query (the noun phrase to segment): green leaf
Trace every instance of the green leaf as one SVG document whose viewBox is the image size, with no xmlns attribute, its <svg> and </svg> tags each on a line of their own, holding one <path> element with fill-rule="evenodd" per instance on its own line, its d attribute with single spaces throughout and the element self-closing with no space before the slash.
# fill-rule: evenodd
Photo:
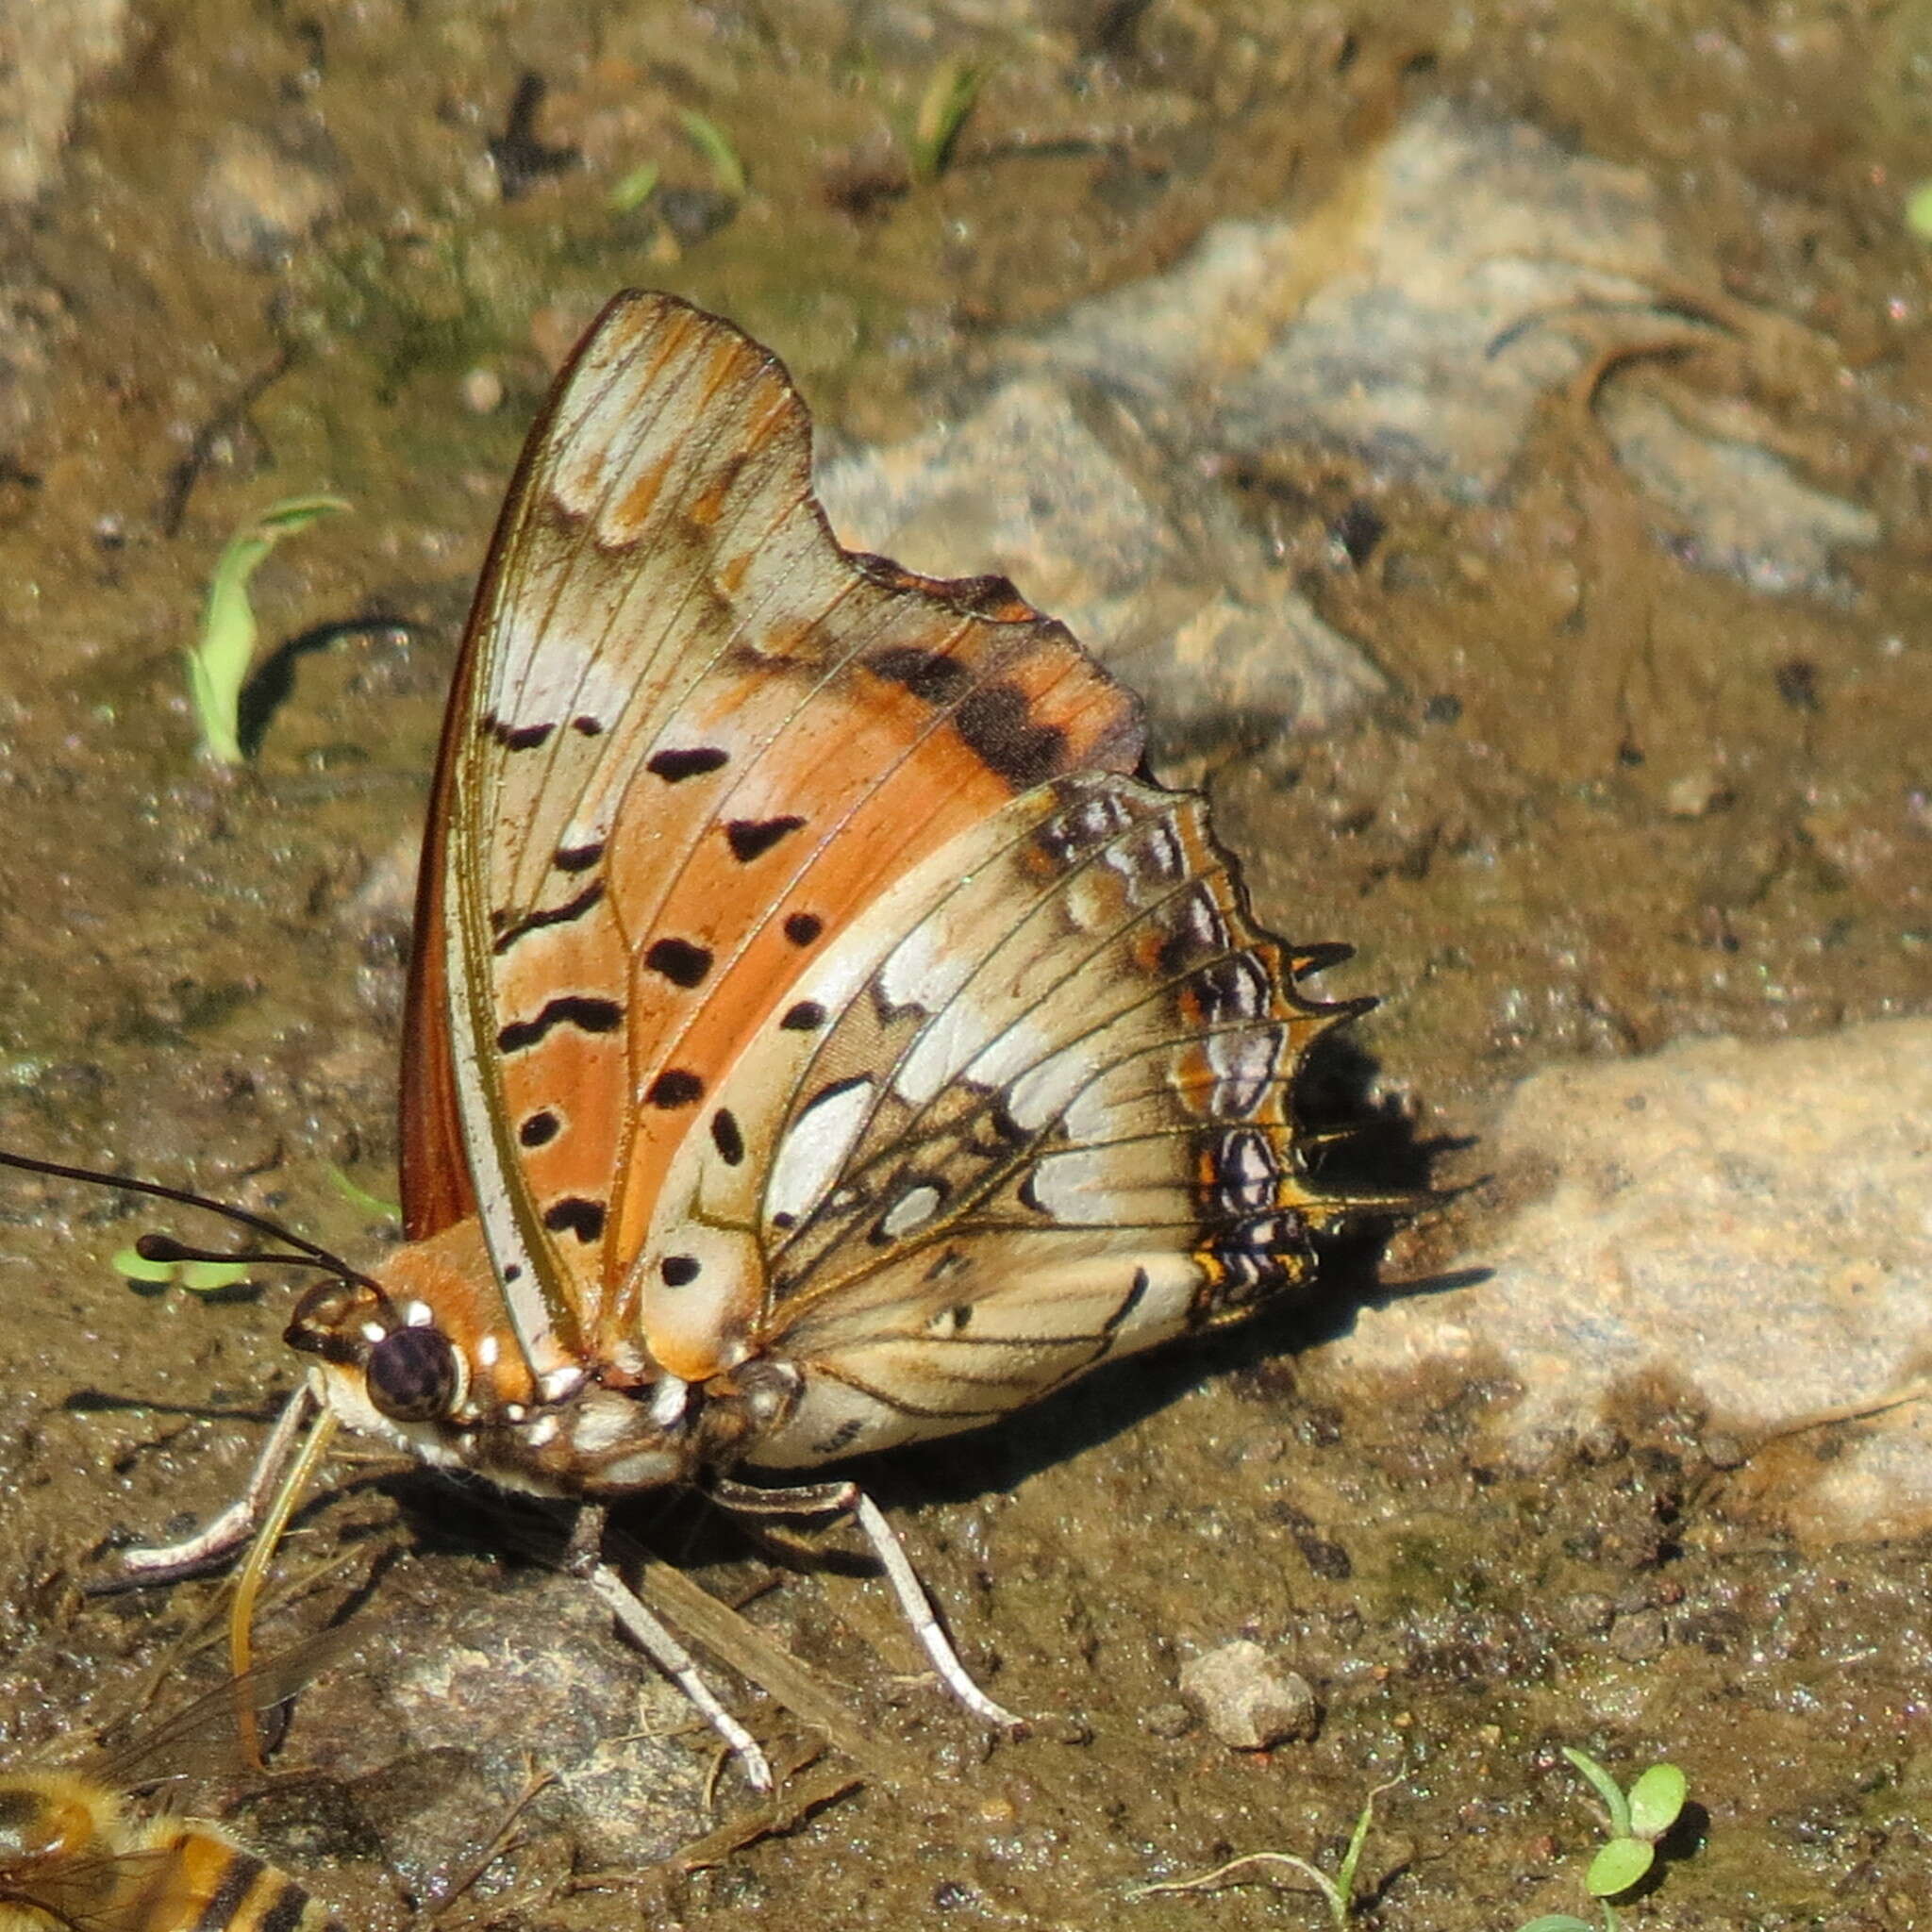
<svg viewBox="0 0 1932 1932">
<path fill-rule="evenodd" d="M 1586 1887 L 1597 1898 L 1614 1897 L 1629 1890 L 1646 1874 L 1656 1857 L 1652 1845 L 1629 1837 L 1617 1837 L 1602 1847 L 1592 1860 L 1586 1874 Z"/>
<path fill-rule="evenodd" d="M 1369 1791 L 1353 1828 L 1345 1852 L 1336 1874 L 1335 1890 L 1343 1904 L 1344 1917 L 1347 1902 L 1353 1900 L 1357 1870 L 1373 1824 L 1374 1806 L 1377 1798 L 1399 1785 L 1402 1780 L 1399 1776 L 1376 1786 Z"/>
<path fill-rule="evenodd" d="M 131 1246 L 118 1251 L 111 1258 L 111 1266 L 129 1282 L 144 1286 L 160 1287 L 171 1284 L 175 1276 L 175 1263 L 150 1260 Z"/>
<path fill-rule="evenodd" d="M 1623 1791 L 1609 1773 L 1598 1762 L 1579 1750 L 1564 1746 L 1561 1753 L 1595 1790 L 1608 1811 L 1611 1835 L 1620 1838 L 1627 1836 L 1630 1830 L 1628 1803 Z"/>
<path fill-rule="evenodd" d="M 1907 198 L 1904 209 L 1905 222 L 1908 231 L 1921 240 L 1932 241 L 1932 180 L 1924 180 L 1914 185 Z"/>
<path fill-rule="evenodd" d="M 1689 1789 L 1685 1774 L 1674 1764 L 1662 1763 L 1650 1767 L 1636 1780 L 1629 1791 L 1630 1835 L 1652 1843 L 1670 1830 L 1682 1812 Z"/>
<path fill-rule="evenodd" d="M 654 192 L 658 182 L 660 170 L 657 162 L 647 162 L 628 171 L 614 183 L 608 195 L 607 204 L 612 214 L 623 214 L 630 212 L 642 206 Z"/>
<path fill-rule="evenodd" d="M 747 180 L 742 162 L 728 137 L 717 124 L 696 109 L 683 109 L 678 116 L 680 125 L 709 164 L 717 189 L 736 201 L 746 193 Z"/>
<path fill-rule="evenodd" d="M 248 1278 L 248 1269 L 246 1264 L 195 1260 L 183 1264 L 181 1278 L 183 1287 L 197 1293 L 216 1292 L 235 1286 Z"/>
<path fill-rule="evenodd" d="M 330 1183 L 341 1196 L 358 1210 L 387 1221 L 397 1222 L 402 1218 L 400 1207 L 363 1189 L 340 1167 L 331 1162 L 325 1166 Z"/>
<path fill-rule="evenodd" d="M 912 173 L 917 180 L 927 183 L 937 180 L 945 170 L 958 134 L 972 109 L 985 76 L 983 68 L 954 58 L 941 63 L 929 78 L 915 113 L 909 145 Z"/>
<path fill-rule="evenodd" d="M 1540 1917 L 1519 1928 L 1519 1932 L 1595 1932 L 1595 1928 L 1587 1922 L 1569 1914 L 1552 1914 Z"/>
<path fill-rule="evenodd" d="M 348 502 L 327 494 L 283 499 L 229 538 L 210 576 L 199 636 L 187 652 L 190 692 L 202 735 L 202 754 L 216 762 L 232 766 L 243 760 L 239 736 L 239 701 L 255 654 L 258 628 L 247 592 L 250 577 L 278 541 L 325 515 L 349 509 Z"/>
</svg>

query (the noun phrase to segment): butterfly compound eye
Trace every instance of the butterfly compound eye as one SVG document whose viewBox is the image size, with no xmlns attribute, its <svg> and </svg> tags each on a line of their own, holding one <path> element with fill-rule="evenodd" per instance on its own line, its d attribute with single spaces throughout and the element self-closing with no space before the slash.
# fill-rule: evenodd
<svg viewBox="0 0 1932 1932">
<path fill-rule="evenodd" d="M 405 1422 L 432 1421 L 447 1413 L 455 1402 L 458 1379 L 455 1352 L 447 1340 L 433 1327 L 406 1327 L 390 1334 L 372 1347 L 365 1368 L 368 1394 L 375 1407 L 393 1420 Z"/>
</svg>

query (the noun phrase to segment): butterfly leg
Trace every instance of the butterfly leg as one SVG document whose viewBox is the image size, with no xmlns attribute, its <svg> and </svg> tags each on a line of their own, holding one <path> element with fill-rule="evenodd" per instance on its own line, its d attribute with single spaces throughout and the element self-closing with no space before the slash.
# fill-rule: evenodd
<svg viewBox="0 0 1932 1932">
<path fill-rule="evenodd" d="M 609 1564 L 598 1562 L 584 1572 L 586 1580 L 609 1607 L 626 1632 L 675 1684 L 739 1759 L 748 1781 L 759 1791 L 770 1792 L 775 1786 L 768 1759 L 749 1732 L 728 1712 L 699 1674 L 692 1658 L 668 1628 L 627 1586 Z"/>
<path fill-rule="evenodd" d="M 873 1500 L 854 1483 L 824 1483 L 786 1490 L 767 1490 L 714 1476 L 708 1491 L 723 1507 L 746 1514 L 806 1516 L 850 1514 L 867 1539 L 905 1616 L 940 1677 L 958 1701 L 992 1726 L 1024 1733 L 1027 1723 L 991 1699 L 969 1675 L 940 1623 L 930 1600 L 898 1536 Z"/>
<path fill-rule="evenodd" d="M 241 1497 L 197 1532 L 175 1544 L 126 1551 L 122 1557 L 122 1574 L 107 1587 L 116 1589 L 169 1583 L 208 1571 L 250 1541 L 314 1413 L 316 1398 L 306 1381 L 291 1395 L 275 1420 Z"/>
</svg>

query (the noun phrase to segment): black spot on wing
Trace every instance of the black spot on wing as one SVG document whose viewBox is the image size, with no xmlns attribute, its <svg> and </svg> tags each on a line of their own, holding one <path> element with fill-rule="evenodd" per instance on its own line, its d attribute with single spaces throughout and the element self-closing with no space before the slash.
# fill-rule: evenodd
<svg viewBox="0 0 1932 1932">
<path fill-rule="evenodd" d="M 519 941 L 532 932 L 548 927 L 572 923 L 592 908 L 604 897 L 605 884 L 597 879 L 565 904 L 530 912 L 513 923 L 503 924 L 493 943 L 492 951 L 498 956 L 506 954 Z"/>
<path fill-rule="evenodd" d="M 820 1003 L 803 999 L 792 1005 L 782 1017 L 779 1023 L 782 1029 L 797 1031 L 814 1031 L 824 1024 L 826 1018 L 826 1010 Z"/>
<path fill-rule="evenodd" d="M 990 769 L 1020 791 L 1032 788 L 1064 768 L 1067 756 L 1067 736 L 1059 726 L 1033 724 L 1027 695 L 1018 686 L 997 682 L 971 693 L 953 709 L 952 722 L 963 740 Z"/>
<path fill-rule="evenodd" d="M 518 1127 L 518 1140 L 525 1148 L 539 1148 L 552 1141 L 560 1130 L 561 1124 L 558 1116 L 553 1110 L 545 1108 L 537 1111 L 525 1118 Z"/>
<path fill-rule="evenodd" d="M 1119 1305 L 1103 1325 L 1103 1333 L 1110 1336 L 1120 1328 L 1143 1298 L 1150 1285 L 1149 1275 L 1144 1268 L 1136 1268 L 1130 1288 Z"/>
<path fill-rule="evenodd" d="M 805 823 L 804 819 L 791 814 L 761 821 L 739 820 L 728 822 L 724 828 L 727 841 L 734 857 L 741 864 L 749 863 L 772 848 L 789 834 L 800 828 Z"/>
<path fill-rule="evenodd" d="M 601 1239 L 606 1221 L 606 1209 L 603 1204 L 581 1197 L 564 1196 L 551 1203 L 542 1214 L 543 1225 L 552 1233 L 569 1233 L 587 1244 Z"/>
<path fill-rule="evenodd" d="M 573 720 L 573 728 L 581 735 L 591 737 L 600 736 L 606 727 L 603 721 L 589 715 L 579 715 Z"/>
<path fill-rule="evenodd" d="M 701 1098 L 704 1091 L 704 1082 L 699 1075 L 687 1070 L 668 1069 L 658 1074 L 647 1091 L 645 1097 L 647 1104 L 659 1108 L 673 1109 L 691 1105 Z"/>
<path fill-rule="evenodd" d="M 574 874 L 587 870 L 595 865 L 602 858 L 606 849 L 605 841 L 597 841 L 575 846 L 558 845 L 553 857 L 553 863 L 558 869 Z"/>
<path fill-rule="evenodd" d="M 708 949 L 679 938 L 668 937 L 654 941 L 644 955 L 644 966 L 683 988 L 694 988 L 702 982 L 710 970 L 713 955 Z"/>
<path fill-rule="evenodd" d="M 819 916 L 807 912 L 799 912 L 788 916 L 783 925 L 786 936 L 792 944 L 802 947 L 808 946 L 816 941 L 824 929 L 824 922 Z"/>
<path fill-rule="evenodd" d="M 697 1257 L 686 1255 L 671 1255 L 663 1257 L 659 1264 L 660 1276 L 668 1287 L 681 1287 L 695 1279 L 701 1271 L 701 1265 Z"/>
<path fill-rule="evenodd" d="M 829 1433 L 811 1444 L 813 1455 L 825 1459 L 831 1459 L 859 1436 L 865 1425 L 864 1418 L 857 1415 L 845 1418 Z"/>
<path fill-rule="evenodd" d="M 711 1117 L 710 1131 L 714 1145 L 720 1157 L 728 1166 L 741 1165 L 745 1152 L 742 1135 L 735 1117 L 728 1109 L 720 1108 Z"/>
<path fill-rule="evenodd" d="M 646 762 L 646 770 L 669 783 L 675 783 L 717 770 L 728 761 L 728 752 L 717 747 L 698 747 L 686 749 L 666 749 L 656 754 Z"/>
<path fill-rule="evenodd" d="M 882 678 L 899 686 L 916 697 L 938 708 L 957 700 L 972 682 L 972 673 L 955 658 L 911 646 L 897 646 L 874 652 L 864 659 L 867 668 Z"/>
<path fill-rule="evenodd" d="M 615 1001 L 578 995 L 563 995 L 551 999 L 532 1019 L 511 1022 L 503 1027 L 497 1037 L 498 1050 L 508 1054 L 535 1044 L 558 1025 L 570 1024 L 586 1033 L 600 1034 L 616 1030 L 623 1022 L 623 1008 Z"/>
<path fill-rule="evenodd" d="M 514 725 L 498 718 L 492 713 L 485 717 L 481 724 L 481 730 L 506 751 L 524 751 L 541 748 L 556 730 L 555 723 L 546 723 Z"/>
</svg>

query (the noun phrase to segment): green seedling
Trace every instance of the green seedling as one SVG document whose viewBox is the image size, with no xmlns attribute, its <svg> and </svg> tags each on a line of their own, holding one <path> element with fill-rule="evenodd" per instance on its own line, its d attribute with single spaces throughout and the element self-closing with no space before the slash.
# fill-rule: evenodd
<svg viewBox="0 0 1932 1932">
<path fill-rule="evenodd" d="M 341 498 L 320 494 L 284 499 L 235 532 L 224 548 L 210 578 L 199 636 L 187 652 L 189 689 L 201 732 L 201 754 L 213 762 L 232 767 L 242 762 L 239 719 L 240 699 L 254 658 L 258 630 L 248 594 L 250 577 L 278 541 L 325 516 L 350 508 Z"/>
<path fill-rule="evenodd" d="M 341 1167 L 330 1161 L 325 1167 L 327 1178 L 340 1195 L 358 1210 L 376 1218 L 392 1222 L 401 1221 L 400 1206 L 384 1199 L 362 1188 Z"/>
<path fill-rule="evenodd" d="M 214 1295 L 234 1289 L 247 1280 L 247 1265 L 199 1260 L 180 1262 L 150 1260 L 132 1246 L 118 1251 L 111 1258 L 111 1266 L 136 1290 L 156 1294 L 176 1284 L 199 1295 Z"/>
<path fill-rule="evenodd" d="M 932 74 L 918 104 L 907 142 L 913 179 L 928 185 L 945 172 L 960 131 L 974 104 L 985 77 L 984 69 L 956 58 L 942 62 Z"/>
<path fill-rule="evenodd" d="M 1310 1861 L 1294 1855 L 1278 1852 L 1262 1852 L 1240 1857 L 1209 1872 L 1190 1879 L 1156 1883 L 1134 1888 L 1128 1895 L 1136 1899 L 1160 1893 L 1177 1893 L 1219 1890 L 1224 1885 L 1244 1882 L 1236 1875 L 1250 1868 L 1260 1870 L 1282 1865 L 1300 1874 L 1323 1896 L 1334 1932 L 1345 1932 L 1354 1909 L 1356 1875 L 1372 1824 L 1376 1799 L 1403 1781 L 1396 1777 L 1375 1787 L 1368 1793 L 1334 1875 L 1327 1874 Z"/>
<path fill-rule="evenodd" d="M 1689 1788 L 1683 1771 L 1670 1763 L 1658 1763 L 1643 1772 L 1625 1793 L 1603 1766 L 1581 1751 L 1563 1746 L 1563 1755 L 1596 1791 L 1606 1809 L 1610 1836 L 1593 1856 L 1584 1882 L 1602 1913 L 1602 1932 L 1618 1932 L 1622 1923 L 1612 1901 L 1627 1893 L 1648 1874 L 1656 1861 L 1657 1842 L 1669 1833 L 1683 1812 Z M 1540 1917 L 1522 1927 L 1520 1932 L 1597 1932 L 1588 1922 L 1568 1913 Z"/>
<path fill-rule="evenodd" d="M 678 118 L 685 134 L 704 156 L 711 170 L 715 188 L 735 201 L 743 199 L 747 188 L 747 177 L 741 159 L 729 138 L 716 123 L 695 109 L 681 109 Z"/>
<path fill-rule="evenodd" d="M 1923 241 L 1932 241 L 1932 180 L 1924 180 L 1915 184 L 1907 194 L 1904 208 L 1905 223 L 1908 232 Z"/>
<path fill-rule="evenodd" d="M 644 205 L 656 191 L 661 170 L 656 162 L 647 162 L 628 171 L 614 183 L 607 198 L 607 205 L 612 213 L 620 215 L 631 212 Z"/>
</svg>

